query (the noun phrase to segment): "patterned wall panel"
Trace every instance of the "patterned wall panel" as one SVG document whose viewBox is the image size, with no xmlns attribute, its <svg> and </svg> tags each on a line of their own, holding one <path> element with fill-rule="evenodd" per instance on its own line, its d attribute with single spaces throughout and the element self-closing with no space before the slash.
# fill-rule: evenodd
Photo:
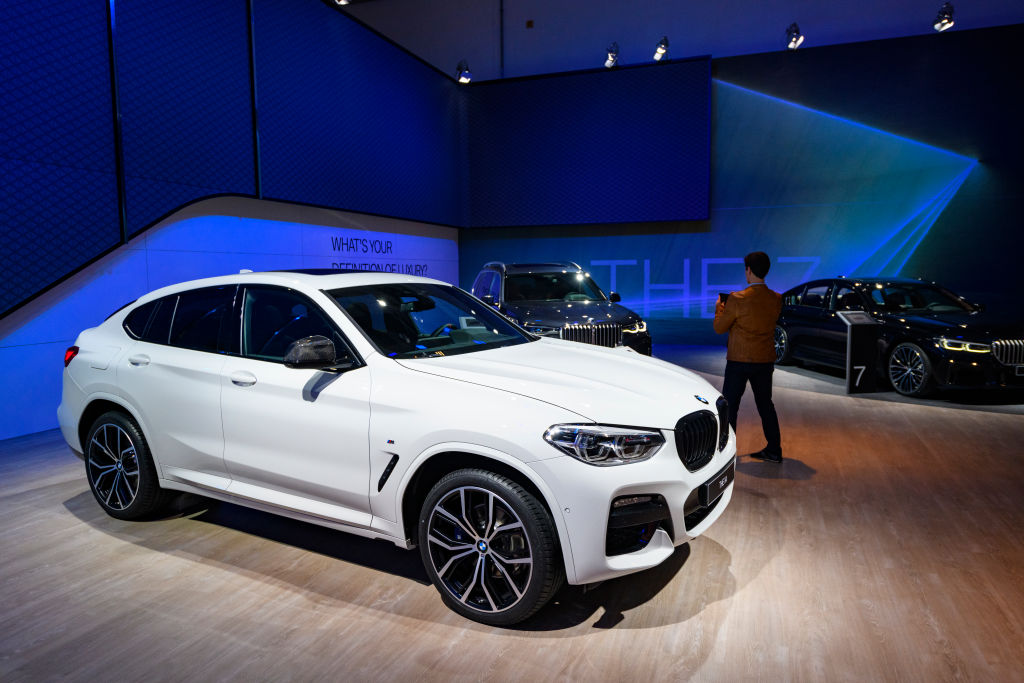
<svg viewBox="0 0 1024 683">
<path fill-rule="evenodd" d="M 458 129 L 458 91 L 454 82 L 319 1 L 285 2 L 258 0 L 254 4 L 257 84 L 263 188 L 265 197 L 454 225 L 463 223 L 461 137 L 466 132 Z"/>
<path fill-rule="evenodd" d="M 504 226 L 632 222 L 707 219 L 709 208 L 710 120 L 710 58 L 620 70 L 588 72 L 506 82 L 496 81 L 469 88 L 471 226 Z"/>
<path fill-rule="evenodd" d="M 129 234 L 133 234 L 187 201 L 218 193 L 255 194 L 255 181 L 249 61 L 247 5 L 246 0 L 177 0 L 173 2 L 119 2 L 116 6 L 116 52 L 120 108 L 122 120 Z"/>
<path fill-rule="evenodd" d="M 0 195 L 0 274 L 0 315 L 118 242 L 120 231 L 118 219 L 105 3 L 41 3 L 30 0 L 4 0 L 0 5 Z"/>
</svg>

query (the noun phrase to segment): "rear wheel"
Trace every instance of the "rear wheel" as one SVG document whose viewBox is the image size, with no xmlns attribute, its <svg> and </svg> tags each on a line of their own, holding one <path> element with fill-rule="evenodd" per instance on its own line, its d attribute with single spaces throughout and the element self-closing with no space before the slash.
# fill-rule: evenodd
<svg viewBox="0 0 1024 683">
<path fill-rule="evenodd" d="M 485 470 L 465 469 L 446 474 L 430 491 L 421 509 L 418 533 L 421 555 L 427 572 L 446 605 L 456 612 L 472 620 L 491 625 L 510 625 L 526 619 L 546 604 L 562 584 L 564 573 L 554 525 L 546 508 L 530 493 L 509 478 Z"/>
<path fill-rule="evenodd" d="M 782 365 L 787 364 L 791 362 L 792 352 L 791 345 L 788 333 L 783 327 L 776 325 L 774 332 L 774 344 L 776 356 L 776 363 Z"/>
<path fill-rule="evenodd" d="M 930 360 L 923 350 L 918 345 L 908 342 L 897 344 L 889 355 L 888 372 L 889 378 L 895 390 L 902 395 L 913 397 L 923 397 L 929 395 L 934 390 L 934 382 Z"/>
<path fill-rule="evenodd" d="M 109 515 L 119 519 L 133 520 L 150 516 L 164 508 L 170 495 L 159 488 L 156 473 L 145 438 L 133 419 L 121 412 L 109 412 L 100 416 L 90 428 L 85 445 L 85 465 L 90 488 L 97 501 Z"/>
</svg>

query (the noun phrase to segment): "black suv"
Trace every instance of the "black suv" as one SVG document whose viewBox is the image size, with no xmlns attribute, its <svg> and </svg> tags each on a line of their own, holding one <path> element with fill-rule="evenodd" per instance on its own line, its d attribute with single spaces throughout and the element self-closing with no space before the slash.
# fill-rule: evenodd
<svg viewBox="0 0 1024 683">
<path fill-rule="evenodd" d="M 535 334 L 610 347 L 625 345 L 642 354 L 651 355 L 652 343 L 646 324 L 639 315 L 619 304 L 621 297 L 613 291 L 607 297 L 583 268 L 573 262 L 522 264 L 492 262 L 485 265 L 474 281 L 471 292 Z"/>
<path fill-rule="evenodd" d="M 812 281 L 796 286 L 783 294 L 783 308 L 775 332 L 776 361 L 782 364 L 794 358 L 845 369 L 847 328 L 836 312 L 847 310 L 868 311 L 879 324 L 878 372 L 885 375 L 899 393 L 909 396 L 925 396 L 938 387 L 1024 387 L 1024 321 L 1001 319 L 934 283 L 902 278 L 834 278 Z"/>
</svg>

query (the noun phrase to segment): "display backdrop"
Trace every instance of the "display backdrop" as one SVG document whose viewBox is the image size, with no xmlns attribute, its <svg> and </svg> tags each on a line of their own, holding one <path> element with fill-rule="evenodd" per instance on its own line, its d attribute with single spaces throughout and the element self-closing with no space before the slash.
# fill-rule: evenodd
<svg viewBox="0 0 1024 683">
<path fill-rule="evenodd" d="M 514 262 L 572 260 L 586 267 L 604 288 L 622 293 L 623 304 L 648 317 L 655 343 L 705 343 L 725 340 L 714 335 L 709 326 L 718 292 L 744 288 L 743 255 L 754 250 L 767 251 L 774 261 L 767 283 L 779 292 L 815 276 L 900 274 L 913 253 L 978 162 L 967 157 L 721 81 L 714 82 L 715 118 L 711 219 L 708 223 L 678 224 L 676 232 L 644 232 L 643 225 L 628 234 L 615 234 L 613 226 L 586 236 L 558 235 L 557 229 L 525 231 L 482 231 L 463 236 L 460 253 L 460 283 L 468 288 L 482 263 L 494 260 Z"/>
<path fill-rule="evenodd" d="M 470 226 L 512 226 L 708 219 L 710 146 L 710 57 L 640 67 L 562 74 L 518 80 L 486 82 L 466 89 L 469 127 Z"/>
</svg>

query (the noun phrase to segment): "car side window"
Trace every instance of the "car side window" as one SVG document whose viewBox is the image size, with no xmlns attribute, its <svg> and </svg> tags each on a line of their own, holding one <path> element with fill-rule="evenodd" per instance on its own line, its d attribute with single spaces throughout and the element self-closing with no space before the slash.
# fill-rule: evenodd
<svg viewBox="0 0 1024 683">
<path fill-rule="evenodd" d="M 808 286 L 801 299 L 800 304 L 804 306 L 819 308 L 825 308 L 828 302 L 828 297 L 830 286 L 827 284 L 812 285 Z"/>
<path fill-rule="evenodd" d="M 499 301 L 501 297 L 501 286 L 502 278 L 500 274 L 496 272 L 492 272 L 491 277 L 487 284 L 487 289 L 486 293 L 491 295 L 495 301 Z"/>
<path fill-rule="evenodd" d="M 835 292 L 832 301 L 832 310 L 863 310 L 864 308 L 860 295 L 849 286 L 839 286 Z"/>
<path fill-rule="evenodd" d="M 133 337 L 142 341 L 167 345 L 170 331 L 171 322 L 179 296 L 175 294 L 164 298 L 144 304 L 129 313 L 123 324 L 126 331 Z"/>
<path fill-rule="evenodd" d="M 183 292 L 179 294 L 177 304 L 170 327 L 169 343 L 176 347 L 212 352 L 222 352 L 227 350 L 227 344 L 222 341 L 231 317 L 234 296 L 238 287 L 234 285 L 229 286 L 211 287 Z"/>
<path fill-rule="evenodd" d="M 335 346 L 336 360 L 348 361 L 356 359 L 343 335 L 316 304 L 293 290 L 275 287 L 252 286 L 246 288 L 243 305 L 242 320 L 242 352 L 246 357 L 282 363 L 291 344 L 296 340 L 311 336 L 322 336 L 331 340 Z"/>
</svg>

